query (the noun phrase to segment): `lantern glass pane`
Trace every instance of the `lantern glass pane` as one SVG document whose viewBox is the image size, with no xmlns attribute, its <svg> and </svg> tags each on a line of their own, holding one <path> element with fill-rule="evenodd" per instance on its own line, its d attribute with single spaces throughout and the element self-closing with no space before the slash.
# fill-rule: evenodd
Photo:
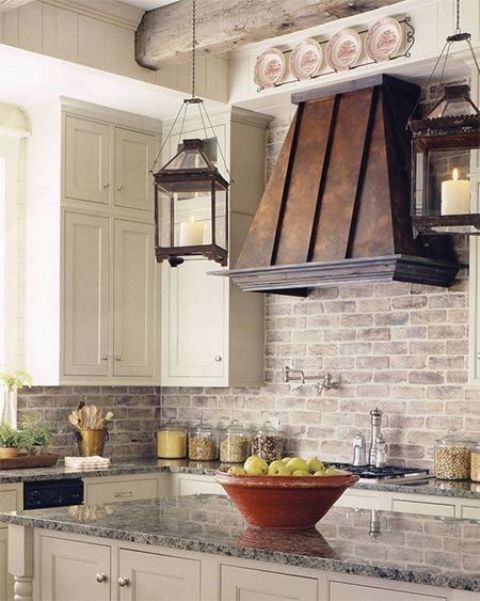
<svg viewBox="0 0 480 601">
<path fill-rule="evenodd" d="M 215 223 L 215 241 L 216 245 L 224 249 L 227 249 L 227 190 L 224 189 L 217 186 L 215 193 L 216 216 Z"/>
<path fill-rule="evenodd" d="M 470 149 L 454 148 L 443 148 L 441 149 L 430 149 L 427 153 L 417 152 L 416 157 L 415 197 L 416 201 L 415 210 L 416 216 L 428 216 L 457 215 L 470 213 L 471 201 L 470 167 L 471 153 Z"/>
<path fill-rule="evenodd" d="M 173 201 L 173 194 L 164 192 L 162 190 L 158 190 L 158 232 L 159 246 L 163 248 L 168 248 L 173 246 L 173 240 L 171 226 L 170 226 L 172 217 Z"/>
<path fill-rule="evenodd" d="M 465 115 L 475 115 L 476 112 L 472 104 L 463 97 L 455 97 L 453 98 L 446 98 L 427 116 L 431 119 L 445 117 L 451 117 Z"/>
<path fill-rule="evenodd" d="M 198 246 L 209 244 L 208 235 L 208 231 L 211 221 L 211 184 L 209 180 L 198 180 L 191 182 L 182 182 L 177 188 L 178 192 L 174 192 L 174 210 L 175 214 L 174 219 L 174 247 Z"/>
</svg>

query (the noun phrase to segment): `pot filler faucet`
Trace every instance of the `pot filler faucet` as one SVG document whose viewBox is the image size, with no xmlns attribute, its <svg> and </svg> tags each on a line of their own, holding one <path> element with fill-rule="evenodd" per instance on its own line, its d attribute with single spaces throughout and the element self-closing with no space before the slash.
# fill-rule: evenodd
<svg viewBox="0 0 480 601">
<path fill-rule="evenodd" d="M 307 376 L 303 370 L 290 368 L 288 365 L 283 368 L 283 381 L 287 383 L 294 381 L 299 381 L 303 385 L 308 381 L 317 381 L 318 392 L 320 393 L 324 390 L 338 389 L 340 386 L 340 379 L 333 377 L 329 372 L 324 375 Z"/>
</svg>

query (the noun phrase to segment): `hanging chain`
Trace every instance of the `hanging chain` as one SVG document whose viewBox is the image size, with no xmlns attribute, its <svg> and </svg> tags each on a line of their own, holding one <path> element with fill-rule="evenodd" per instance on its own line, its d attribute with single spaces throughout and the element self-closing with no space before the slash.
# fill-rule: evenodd
<svg viewBox="0 0 480 601">
<path fill-rule="evenodd" d="M 196 37 L 196 0 L 192 0 L 192 98 L 195 98 L 196 94 L 196 46 L 197 42 Z"/>
<path fill-rule="evenodd" d="M 456 0 L 456 33 L 460 33 L 461 32 L 460 21 L 460 0 Z"/>
</svg>

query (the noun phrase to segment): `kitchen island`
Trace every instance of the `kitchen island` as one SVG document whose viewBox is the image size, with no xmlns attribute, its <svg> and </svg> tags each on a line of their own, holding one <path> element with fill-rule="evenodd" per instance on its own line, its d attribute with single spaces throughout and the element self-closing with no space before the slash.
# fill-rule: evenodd
<svg viewBox="0 0 480 601">
<path fill-rule="evenodd" d="M 10 571 L 15 575 L 15 601 L 84 601 L 88 600 L 153 601 L 222 601 L 272 599 L 312 601 L 478 601 L 480 597 L 480 524 L 472 521 L 334 507 L 314 529 L 305 531 L 277 531 L 249 528 L 228 498 L 212 495 L 195 495 L 183 497 L 0 514 L 0 521 L 9 524 Z"/>
</svg>

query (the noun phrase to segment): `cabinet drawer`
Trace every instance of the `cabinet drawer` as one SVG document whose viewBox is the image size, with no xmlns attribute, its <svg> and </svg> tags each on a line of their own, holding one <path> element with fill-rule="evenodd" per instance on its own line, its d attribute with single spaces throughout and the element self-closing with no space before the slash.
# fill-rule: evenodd
<svg viewBox="0 0 480 601">
<path fill-rule="evenodd" d="M 318 584 L 316 578 L 311 578 L 230 566 L 221 566 L 221 601 L 275 601 L 316 601 Z"/>
<path fill-rule="evenodd" d="M 6 490 L 0 492 L 0 511 L 15 511 L 21 507 L 19 507 L 18 490 Z"/>
<path fill-rule="evenodd" d="M 155 498 L 157 497 L 157 479 L 141 479 L 92 483 L 87 485 L 86 503 L 90 504 L 96 504 Z"/>
<path fill-rule="evenodd" d="M 465 519 L 480 520 L 480 507 L 470 506 L 463 505 L 461 510 L 462 512 L 462 518 Z"/>
<path fill-rule="evenodd" d="M 392 499 L 392 511 L 397 511 L 409 513 L 413 513 L 427 515 L 431 515 L 443 517 L 455 517 L 455 506 L 453 505 L 436 503 L 432 503 L 413 501 L 409 501 L 397 499 Z"/>
<path fill-rule="evenodd" d="M 204 476 L 202 477 L 180 476 L 178 480 L 177 493 L 180 496 L 198 494 L 225 494 L 224 489 L 215 481 Z"/>
<path fill-rule="evenodd" d="M 386 502 L 385 497 L 374 493 L 367 494 L 363 491 L 353 491 L 347 490 L 338 500 L 334 505 L 341 507 L 364 509 L 391 509 L 385 505 Z"/>
<path fill-rule="evenodd" d="M 442 596 L 435 596 L 392 589 L 392 587 L 387 588 L 383 588 L 337 582 L 330 582 L 329 591 L 329 601 L 358 601 L 362 600 L 375 601 L 446 601 L 446 597 Z"/>
</svg>

